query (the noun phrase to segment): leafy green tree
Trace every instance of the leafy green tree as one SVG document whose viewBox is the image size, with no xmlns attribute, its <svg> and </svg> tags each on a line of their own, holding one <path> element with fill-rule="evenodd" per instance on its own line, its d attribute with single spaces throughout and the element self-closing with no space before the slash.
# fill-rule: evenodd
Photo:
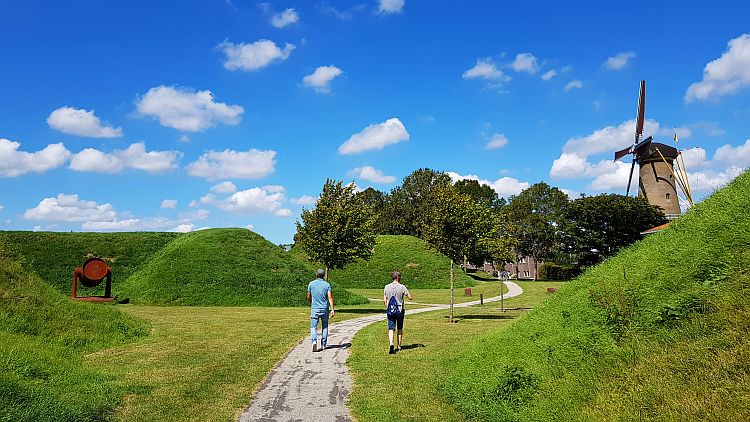
<svg viewBox="0 0 750 422">
<path fill-rule="evenodd" d="M 545 183 L 541 182 L 531 186 L 518 195 L 510 197 L 510 203 L 502 209 L 511 223 L 517 226 L 515 235 L 518 241 L 516 248 L 516 257 L 530 256 L 534 258 L 536 267 L 539 261 L 549 258 L 554 252 L 559 243 L 563 213 L 569 202 L 567 195 L 557 188 L 549 186 Z"/>
<path fill-rule="evenodd" d="M 362 200 L 366 206 L 372 210 L 374 222 L 373 230 L 377 234 L 387 234 L 389 223 L 384 215 L 384 209 L 388 199 L 388 195 L 371 187 L 369 187 L 357 194 Z"/>
<path fill-rule="evenodd" d="M 382 213 L 383 219 L 387 224 L 386 234 L 403 234 L 421 237 L 424 218 L 432 212 L 430 208 L 436 191 L 452 185 L 450 177 L 445 173 L 432 170 L 428 168 L 422 169 L 420 168 L 404 178 L 401 186 L 394 188 L 388 197 Z"/>
<path fill-rule="evenodd" d="M 563 223 L 563 244 L 565 249 L 578 256 L 579 264 L 592 264 L 615 254 L 620 249 L 631 244 L 642 237 L 641 232 L 667 222 L 664 214 L 660 208 L 649 204 L 645 198 L 627 196 L 612 194 L 604 194 L 596 196 L 582 197 L 571 202 L 565 209 Z"/>
<path fill-rule="evenodd" d="M 321 263 L 325 266 L 327 279 L 328 269 L 343 268 L 346 264 L 354 261 L 359 258 L 368 259 L 372 254 L 375 243 L 374 222 L 372 210 L 364 201 L 362 196 L 356 194 L 354 184 L 343 186 L 343 182 L 328 179 L 325 184 L 313 210 L 303 209 L 301 217 L 303 222 L 296 221 L 297 232 L 294 237 L 295 242 L 310 258 Z"/>
<path fill-rule="evenodd" d="M 497 209 L 502 208 L 506 203 L 505 198 L 499 198 L 497 192 L 489 186 L 485 184 L 481 184 L 476 180 L 470 179 L 458 180 L 454 185 L 454 188 L 460 193 L 468 195 L 476 202 L 483 203 L 492 208 Z"/>
</svg>

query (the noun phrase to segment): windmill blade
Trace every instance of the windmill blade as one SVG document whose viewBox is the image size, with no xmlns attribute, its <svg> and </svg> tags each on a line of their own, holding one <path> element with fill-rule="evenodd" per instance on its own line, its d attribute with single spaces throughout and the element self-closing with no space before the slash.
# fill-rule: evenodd
<svg viewBox="0 0 750 422">
<path fill-rule="evenodd" d="M 636 124 L 636 128 L 634 144 L 639 142 L 643 132 L 645 113 L 645 80 L 641 80 L 638 106 Z"/>
<path fill-rule="evenodd" d="M 626 148 L 619 151 L 615 152 L 614 161 L 617 161 L 626 155 L 629 154 L 633 152 L 633 150 L 632 146 L 630 146 Z"/>
<path fill-rule="evenodd" d="M 626 196 L 629 196 L 629 192 L 631 184 L 632 178 L 633 173 L 636 162 L 635 158 L 634 158 L 631 165 L 626 193 Z"/>
</svg>

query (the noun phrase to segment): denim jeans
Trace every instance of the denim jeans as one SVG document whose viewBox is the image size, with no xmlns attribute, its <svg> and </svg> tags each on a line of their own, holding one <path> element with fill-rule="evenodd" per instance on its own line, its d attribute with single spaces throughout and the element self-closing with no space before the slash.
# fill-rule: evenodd
<svg viewBox="0 0 750 422">
<path fill-rule="evenodd" d="M 317 331 L 318 321 L 320 318 L 322 325 L 321 346 L 325 347 L 327 343 L 328 331 L 329 313 L 328 309 L 311 309 L 311 322 L 310 329 L 311 339 L 311 343 L 317 343 Z"/>
</svg>

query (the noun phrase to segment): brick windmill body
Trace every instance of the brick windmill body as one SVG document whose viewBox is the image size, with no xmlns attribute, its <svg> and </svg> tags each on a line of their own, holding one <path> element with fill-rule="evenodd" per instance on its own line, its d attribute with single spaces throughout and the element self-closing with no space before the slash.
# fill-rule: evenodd
<svg viewBox="0 0 750 422">
<path fill-rule="evenodd" d="M 668 218 L 676 218 L 681 212 L 677 188 L 680 187 L 689 198 L 689 188 L 685 189 L 682 185 L 687 183 L 687 177 L 682 177 L 675 172 L 675 164 L 680 154 L 676 148 L 662 143 L 655 142 L 651 136 L 643 140 L 643 132 L 645 109 L 645 81 L 641 81 L 634 142 L 632 146 L 616 152 L 614 157 L 616 161 L 631 153 L 633 157 L 626 194 L 629 195 L 633 172 L 637 163 L 639 167 L 639 183 L 638 196 L 646 198 L 649 203 L 660 207 Z"/>
</svg>

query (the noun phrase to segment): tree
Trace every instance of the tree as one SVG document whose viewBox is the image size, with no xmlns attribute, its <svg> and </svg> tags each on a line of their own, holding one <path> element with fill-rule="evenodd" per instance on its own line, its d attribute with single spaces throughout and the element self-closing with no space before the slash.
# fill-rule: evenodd
<svg viewBox="0 0 750 422">
<path fill-rule="evenodd" d="M 563 242 L 565 249 L 577 255 L 579 264 L 592 264 L 615 254 L 620 249 L 642 238 L 641 232 L 658 225 L 666 223 L 666 218 L 660 208 L 649 204 L 646 198 L 609 194 L 578 198 L 570 203 L 564 212 L 563 235 Z"/>
<path fill-rule="evenodd" d="M 476 202 L 483 203 L 492 208 L 497 209 L 502 208 L 506 203 L 505 198 L 499 198 L 497 192 L 489 186 L 485 184 L 481 184 L 476 180 L 470 179 L 458 180 L 454 185 L 454 188 L 460 193 L 468 195 Z"/>
<path fill-rule="evenodd" d="M 372 255 L 375 242 L 375 234 L 372 229 L 374 221 L 372 211 L 364 202 L 362 196 L 357 195 L 353 183 L 343 187 L 343 181 L 327 180 L 313 210 L 303 209 L 301 217 L 303 222 L 296 221 L 297 232 L 294 237 L 295 243 L 313 259 L 322 263 L 325 267 L 327 280 L 328 269 L 342 268 L 348 263 L 352 262 L 359 258 L 368 259 Z"/>
<path fill-rule="evenodd" d="M 563 212 L 569 201 L 567 195 L 557 188 L 549 186 L 545 183 L 541 182 L 533 185 L 515 196 L 511 196 L 509 204 L 502 211 L 507 214 L 509 221 L 517 226 L 516 234 L 518 242 L 516 249 L 517 258 L 524 256 L 533 256 L 537 268 L 539 260 L 546 259 L 551 256 L 559 242 Z M 535 280 L 537 271 L 535 271 Z"/>
<path fill-rule="evenodd" d="M 369 186 L 368 188 L 356 194 L 361 198 L 365 205 L 372 210 L 374 222 L 373 230 L 377 234 L 386 234 L 388 229 L 389 224 L 385 216 L 383 211 L 386 205 L 388 199 L 388 195 Z"/>
<path fill-rule="evenodd" d="M 451 186 L 451 179 L 446 173 L 434 171 L 428 168 L 423 169 L 419 168 L 403 179 L 402 185 L 393 189 L 387 199 L 382 213 L 383 219 L 387 224 L 387 234 L 402 234 L 422 237 L 423 218 L 431 213 L 430 207 L 433 202 L 432 198 L 437 190 Z"/>
</svg>

